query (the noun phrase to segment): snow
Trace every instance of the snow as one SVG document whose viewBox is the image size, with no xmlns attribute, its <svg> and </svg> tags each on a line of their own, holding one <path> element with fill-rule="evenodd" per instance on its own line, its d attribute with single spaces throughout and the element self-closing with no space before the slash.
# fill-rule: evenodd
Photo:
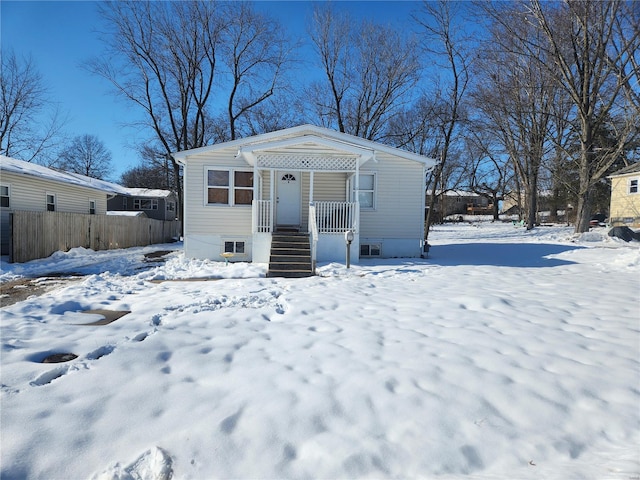
<svg viewBox="0 0 640 480">
<path fill-rule="evenodd" d="M 63 171 L 45 167 L 41 165 L 16 159 L 2 155 L 0 155 L 0 170 L 15 173 L 32 176 L 48 180 L 58 181 L 59 182 L 93 189 L 110 193 L 119 193 L 125 188 L 115 184 L 78 174 Z"/>
<path fill-rule="evenodd" d="M 2 263 L 2 280 L 64 272 L 88 275 L 82 280 L 1 309 L 1 478 L 188 479 L 221 478 L 409 478 L 628 479 L 640 476 L 640 244 L 607 237 L 605 228 L 576 236 L 566 227 L 540 227 L 531 231 L 509 224 L 478 223 L 436 226 L 430 235 L 429 259 L 366 260 L 348 269 L 337 263 L 319 265 L 317 276 L 304 279 L 266 278 L 264 264 L 213 262 L 185 259 L 178 244 L 102 252 L 79 249 L 20 265 Z M 106 326 L 80 326 L 96 318 L 78 311 L 92 309 L 131 310 L 129 314 Z M 163 265 L 144 263 L 144 253 L 179 247 Z M 79 357 L 68 363 L 39 364 L 48 353 L 73 352 Z"/>
</svg>

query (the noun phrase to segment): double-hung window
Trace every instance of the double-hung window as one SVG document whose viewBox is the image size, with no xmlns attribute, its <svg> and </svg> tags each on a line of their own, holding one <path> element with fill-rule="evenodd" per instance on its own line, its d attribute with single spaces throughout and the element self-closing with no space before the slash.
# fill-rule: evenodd
<svg viewBox="0 0 640 480">
<path fill-rule="evenodd" d="M 52 211 L 52 212 L 56 210 L 56 195 L 47 193 L 46 196 L 46 210 L 48 211 Z"/>
<path fill-rule="evenodd" d="M 249 171 L 221 169 L 208 169 L 206 177 L 207 185 L 207 204 L 212 205 L 251 205 L 253 198 L 253 172 Z"/>
<path fill-rule="evenodd" d="M 7 185 L 0 185 L 0 207 L 7 208 L 11 207 L 10 206 L 10 187 Z"/>
<path fill-rule="evenodd" d="M 639 193 L 639 179 L 637 178 L 633 178 L 635 179 L 630 179 L 629 184 L 629 191 L 628 189 L 629 194 L 635 194 Z"/>
<path fill-rule="evenodd" d="M 92 215 L 96 214 L 96 201 L 94 200 L 90 200 L 89 203 L 89 214 L 93 214 Z"/>
<path fill-rule="evenodd" d="M 375 209 L 376 197 L 375 193 L 376 189 L 376 177 L 374 173 L 361 173 L 359 177 L 359 181 L 358 200 L 362 209 Z"/>
</svg>

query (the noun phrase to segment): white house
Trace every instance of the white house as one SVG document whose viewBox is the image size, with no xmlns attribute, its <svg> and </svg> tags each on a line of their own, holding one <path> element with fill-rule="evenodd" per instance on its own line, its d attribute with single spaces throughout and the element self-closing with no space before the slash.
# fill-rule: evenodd
<svg viewBox="0 0 640 480">
<path fill-rule="evenodd" d="M 184 168 L 184 247 L 186 256 L 220 260 L 222 255 L 241 260 L 265 263 L 273 261 L 272 242 L 278 232 L 301 232 L 302 236 L 308 236 L 313 261 L 345 261 L 345 231 L 353 232 L 351 259 L 355 262 L 361 257 L 419 257 L 423 251 L 426 172 L 435 165 L 435 160 L 385 145 L 317 126 L 303 125 L 297 127 L 176 153 L 174 157 Z"/>
<path fill-rule="evenodd" d="M 9 254 L 9 218 L 10 213 L 17 210 L 30 211 L 53 211 L 92 214 L 105 214 L 107 207 L 107 197 L 115 192 L 113 184 L 81 175 L 74 174 L 52 169 L 39 165 L 0 155 L 0 214 L 1 254 Z"/>
</svg>

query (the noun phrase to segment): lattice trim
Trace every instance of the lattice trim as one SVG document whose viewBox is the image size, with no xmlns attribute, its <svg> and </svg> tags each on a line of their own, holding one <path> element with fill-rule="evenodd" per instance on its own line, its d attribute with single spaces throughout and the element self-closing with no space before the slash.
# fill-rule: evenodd
<svg viewBox="0 0 640 480">
<path fill-rule="evenodd" d="M 312 155 L 290 154 L 256 154 L 257 164 L 258 168 L 271 168 L 295 170 L 310 170 L 355 171 L 356 167 L 357 158 L 348 156 L 332 156 Z"/>
</svg>

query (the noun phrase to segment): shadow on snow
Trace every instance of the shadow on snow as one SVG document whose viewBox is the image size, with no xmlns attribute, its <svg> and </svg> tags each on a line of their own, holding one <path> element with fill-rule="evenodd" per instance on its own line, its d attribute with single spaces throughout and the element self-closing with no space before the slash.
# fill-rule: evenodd
<svg viewBox="0 0 640 480">
<path fill-rule="evenodd" d="M 460 244 L 449 244 L 432 246 L 429 253 L 428 263 L 446 266 L 452 266 L 461 265 L 519 267 L 553 267 L 574 264 L 575 262 L 547 257 L 569 251 L 585 247 L 541 243 L 537 244 L 531 243 L 520 244 L 514 243 L 462 243 Z"/>
</svg>

